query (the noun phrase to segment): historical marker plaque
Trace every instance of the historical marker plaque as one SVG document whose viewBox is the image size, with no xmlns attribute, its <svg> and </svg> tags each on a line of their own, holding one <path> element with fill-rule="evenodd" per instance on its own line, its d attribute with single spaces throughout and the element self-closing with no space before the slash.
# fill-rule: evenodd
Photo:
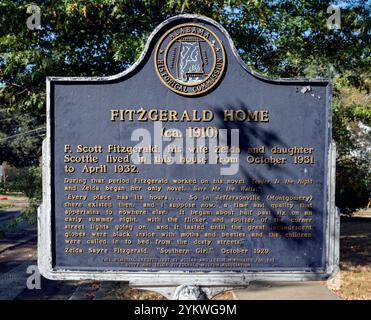
<svg viewBox="0 0 371 320">
<path fill-rule="evenodd" d="M 212 20 L 203 17 L 186 15 L 172 18 L 160 25 L 151 36 L 141 58 L 133 67 L 119 75 L 100 78 L 48 78 L 48 138 L 44 144 L 44 201 L 39 213 L 39 266 L 45 276 L 56 279 L 120 279 L 145 284 L 165 283 L 169 284 L 196 283 L 203 285 L 235 285 L 251 279 L 317 279 L 326 277 L 337 269 L 337 231 L 333 198 L 333 148 L 331 144 L 331 86 L 327 80 L 276 80 L 264 78 L 248 70 L 238 56 L 226 31 Z"/>
</svg>

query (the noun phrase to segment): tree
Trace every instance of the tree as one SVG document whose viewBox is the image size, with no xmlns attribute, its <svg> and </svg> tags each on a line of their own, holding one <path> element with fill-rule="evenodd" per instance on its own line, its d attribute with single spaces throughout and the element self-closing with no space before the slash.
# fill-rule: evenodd
<svg viewBox="0 0 371 320">
<path fill-rule="evenodd" d="M 38 124 L 38 119 L 29 113 L 25 114 L 21 114 L 0 109 L 0 163 L 6 161 L 17 166 L 30 166 L 38 164 L 41 153 L 41 145 L 42 139 L 45 135 L 45 125 L 41 124 Z"/>
<path fill-rule="evenodd" d="M 281 77 L 307 77 L 322 76 L 334 78 L 339 86 L 335 91 L 334 134 L 339 150 L 339 162 L 348 157 L 359 158 L 356 151 L 362 146 L 350 142 L 353 131 L 348 125 L 349 117 L 343 115 L 352 113 L 351 119 L 355 123 L 361 122 L 359 115 L 364 113 L 369 120 L 370 108 L 368 103 L 356 107 L 344 104 L 341 99 L 341 87 L 347 87 L 369 93 L 370 37 L 370 7 L 361 0 L 338 1 L 341 8 L 341 29 L 328 30 L 326 25 L 328 0 L 231 0 L 227 1 L 195 0 L 148 0 L 140 1 L 118 0 L 70 0 L 60 1 L 42 0 L 33 2 L 41 8 L 41 29 L 30 31 L 26 25 L 28 3 L 18 0 L 0 0 L 0 7 L 0 99 L 1 117 L 15 117 L 13 126 L 0 126 L 0 154 L 3 160 L 25 165 L 16 161 L 20 144 L 28 149 L 27 163 L 36 163 L 40 155 L 40 139 L 33 135 L 22 135 L 10 143 L 3 143 L 9 135 L 41 128 L 45 121 L 45 77 L 53 75 L 64 76 L 99 76 L 116 74 L 131 65 L 138 57 L 151 31 L 160 23 L 171 16 L 181 13 L 197 13 L 210 17 L 219 22 L 229 31 L 241 56 L 250 67 L 268 76 Z M 26 115 L 33 119 L 27 123 Z"/>
</svg>

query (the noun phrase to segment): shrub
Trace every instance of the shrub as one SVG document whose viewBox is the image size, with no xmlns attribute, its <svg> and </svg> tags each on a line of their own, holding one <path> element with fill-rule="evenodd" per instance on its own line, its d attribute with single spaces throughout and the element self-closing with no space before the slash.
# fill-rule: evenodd
<svg viewBox="0 0 371 320">
<path fill-rule="evenodd" d="M 42 200 L 42 182 L 41 167 L 27 167 L 20 170 L 19 174 L 16 180 L 13 184 L 14 184 L 13 189 L 24 193 L 28 198 L 33 199 Z"/>
<path fill-rule="evenodd" d="M 352 158 L 341 159 L 337 161 L 336 184 L 336 205 L 343 214 L 351 215 L 356 210 L 367 206 L 370 196 L 370 191 L 371 179 L 369 162 L 367 159 L 357 158 Z"/>
</svg>

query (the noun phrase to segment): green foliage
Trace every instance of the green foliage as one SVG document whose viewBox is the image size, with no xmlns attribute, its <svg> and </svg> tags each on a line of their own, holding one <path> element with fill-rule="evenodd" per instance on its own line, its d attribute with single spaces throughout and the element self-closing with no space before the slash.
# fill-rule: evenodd
<svg viewBox="0 0 371 320">
<path fill-rule="evenodd" d="M 371 163 L 370 159 L 366 159 L 364 156 L 360 158 L 354 158 L 342 159 L 337 161 L 337 170 L 336 181 L 337 185 L 336 194 L 336 203 L 343 213 L 349 215 L 356 210 L 365 207 L 367 204 L 371 195 L 370 194 L 371 177 L 370 168 Z"/>
<path fill-rule="evenodd" d="M 368 93 L 370 74 L 370 6 L 364 0 L 332 1 L 341 5 L 341 29 L 328 30 L 326 25 L 328 0 L 229 0 L 225 1 L 197 0 L 148 0 L 140 1 L 118 0 L 66 0 L 62 1 L 40 0 L 32 2 L 40 7 L 42 29 L 30 31 L 25 24 L 28 17 L 26 10 L 30 2 L 15 0 L 0 0 L 0 162 L 5 161 L 18 166 L 35 166 L 39 161 L 45 122 L 45 76 L 99 76 L 116 74 L 134 63 L 139 56 L 149 35 L 158 24 L 170 17 L 180 13 L 198 13 L 214 19 L 223 25 L 231 35 L 242 58 L 250 67 L 268 76 L 281 77 L 330 77 L 335 79 L 333 136 L 337 143 L 339 153 L 338 172 L 347 175 L 348 161 L 357 166 L 360 152 L 365 149 L 364 137 L 359 142 L 357 123 L 370 124 L 370 102 L 357 99 L 352 103 L 344 102 L 341 98 L 347 95 L 341 89 L 350 88 Z M 345 190 L 345 180 L 338 179 L 339 190 Z"/>
<path fill-rule="evenodd" d="M 31 199 L 42 200 L 42 184 L 41 167 L 28 167 L 20 169 L 16 179 L 15 178 L 13 183 L 12 190 L 15 191 L 20 191 L 26 196 Z"/>
<path fill-rule="evenodd" d="M 37 198 L 31 198 L 29 203 L 28 206 L 24 209 L 23 209 L 20 217 L 20 221 L 26 221 L 31 225 L 35 225 L 37 222 L 37 212 L 39 205 L 40 207 L 41 200 Z"/>
<path fill-rule="evenodd" d="M 350 86 L 349 82 L 343 77 L 337 77 L 334 82 L 333 113 L 333 137 L 337 144 L 336 204 L 344 214 L 349 214 L 358 209 L 367 206 L 368 202 L 371 197 L 370 191 L 371 179 L 371 159 L 370 155 L 371 141 L 371 114 L 370 97 L 367 90 L 362 91 Z"/>
<path fill-rule="evenodd" d="M 34 198 L 40 200 L 42 199 L 42 180 L 41 169 L 39 166 L 27 167 L 20 168 L 7 166 L 6 172 L 7 178 L 7 192 L 19 192 L 23 194 L 29 198 Z M 3 184 L 0 185 L 3 186 Z"/>
<path fill-rule="evenodd" d="M 6 233 L 14 230 L 18 227 L 20 223 L 25 221 L 34 226 L 37 222 L 37 210 L 40 205 L 42 198 L 42 184 L 41 167 L 34 167 L 16 168 L 12 167 L 7 170 L 9 177 L 9 184 L 6 191 L 12 191 L 21 192 L 29 198 L 29 202 L 27 207 L 22 210 L 21 215 L 16 218 L 12 219 L 2 227 L 0 229 L 0 236 L 2 236 Z M 0 186 L 0 194 L 1 192 L 1 184 Z"/>
<path fill-rule="evenodd" d="M 38 164 L 41 153 L 41 143 L 45 132 L 43 124 L 40 124 L 36 117 L 29 113 L 24 114 L 0 109 L 0 163 L 6 161 L 17 166 L 30 166 Z"/>
</svg>

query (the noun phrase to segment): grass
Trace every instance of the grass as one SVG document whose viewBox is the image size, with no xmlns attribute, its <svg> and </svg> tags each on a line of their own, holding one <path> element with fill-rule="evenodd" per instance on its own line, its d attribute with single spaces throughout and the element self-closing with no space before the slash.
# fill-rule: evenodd
<svg viewBox="0 0 371 320">
<path fill-rule="evenodd" d="M 337 295 L 346 300 L 371 300 L 371 287 L 370 283 L 371 275 L 371 267 L 366 267 L 352 266 L 350 265 L 342 264 L 341 268 L 342 270 L 340 275 L 341 285 L 340 290 L 333 290 Z"/>
<path fill-rule="evenodd" d="M 31 215 L 27 210 L 29 203 L 28 198 L 23 195 L 24 194 L 18 193 L 8 193 L 4 195 L 2 193 L 0 196 L 4 196 L 7 197 L 7 200 L 0 200 L 0 213 L 6 213 L 6 209 L 14 207 L 13 211 L 17 212 L 18 211 L 22 212 L 21 216 L 16 216 L 12 217 L 5 221 L 2 221 L 0 228 L 0 238 L 4 237 L 6 233 L 15 231 L 19 226 L 21 222 L 26 221 L 31 225 L 36 223 L 36 215 Z"/>
<path fill-rule="evenodd" d="M 16 200 L 21 200 L 26 201 L 28 198 L 21 193 L 11 192 L 10 193 L 2 194 L 0 194 L 0 196 L 4 196 L 8 198 L 7 199 L 11 201 Z M 0 201 L 1 203 L 1 199 Z"/>
<path fill-rule="evenodd" d="M 340 250 L 340 267 L 341 271 L 339 276 L 340 284 L 339 288 L 333 291 L 342 298 L 348 300 L 371 300 L 371 209 L 356 213 L 352 218 L 345 219 L 341 223 Z"/>
<path fill-rule="evenodd" d="M 13 203 L 11 202 L 4 201 L 0 201 L 0 209 L 5 209 L 9 208 L 13 206 Z"/>
</svg>

